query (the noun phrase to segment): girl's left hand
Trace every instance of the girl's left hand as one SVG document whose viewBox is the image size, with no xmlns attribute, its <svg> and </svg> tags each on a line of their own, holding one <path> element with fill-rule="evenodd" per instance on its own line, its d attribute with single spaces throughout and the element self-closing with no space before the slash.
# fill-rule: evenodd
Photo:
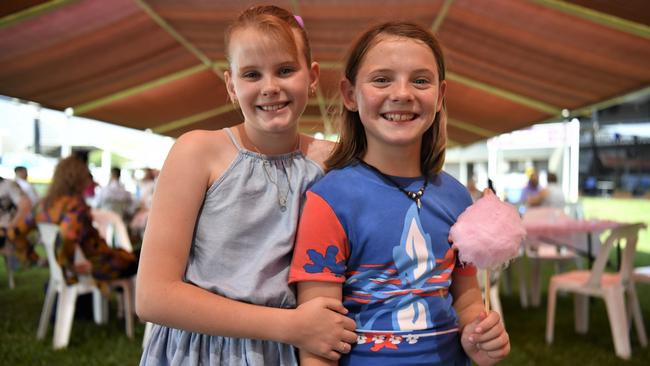
<svg viewBox="0 0 650 366">
<path fill-rule="evenodd" d="M 489 314 L 484 311 L 474 321 L 466 325 L 463 330 L 461 336 L 461 343 L 464 350 L 469 357 L 477 364 L 481 366 L 493 365 L 507 356 L 510 351 L 510 346 L 509 337 L 498 313 L 491 310 Z"/>
</svg>

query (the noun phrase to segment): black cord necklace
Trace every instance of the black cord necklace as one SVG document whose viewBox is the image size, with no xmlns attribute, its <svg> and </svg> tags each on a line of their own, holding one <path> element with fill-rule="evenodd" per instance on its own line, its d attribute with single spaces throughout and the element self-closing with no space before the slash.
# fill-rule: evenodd
<svg viewBox="0 0 650 366">
<path fill-rule="evenodd" d="M 371 165 L 360 159 L 359 160 L 360 163 L 374 171 L 384 178 L 396 187 L 402 192 L 410 199 L 416 202 L 418 209 L 422 208 L 421 207 L 421 198 L 425 191 L 428 184 L 428 175 L 425 175 L 424 182 L 423 186 L 417 191 L 415 192 L 405 190 L 401 185 L 389 176 L 380 171 L 379 169 Z"/>
</svg>

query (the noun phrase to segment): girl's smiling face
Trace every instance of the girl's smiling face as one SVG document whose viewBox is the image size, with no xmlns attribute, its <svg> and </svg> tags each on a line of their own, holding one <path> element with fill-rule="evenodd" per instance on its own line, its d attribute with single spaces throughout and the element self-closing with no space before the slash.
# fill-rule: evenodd
<svg viewBox="0 0 650 366">
<path fill-rule="evenodd" d="M 361 121 L 364 127 L 368 144 L 368 149 L 399 146 L 408 146 L 419 149 L 422 135 L 431 126 L 437 113 L 441 110 L 446 86 L 446 81 L 439 82 L 436 59 L 430 47 L 418 40 L 390 35 L 380 35 L 363 58 L 354 85 L 345 79 L 341 86 L 345 106 L 350 110 L 358 110 Z"/>
<path fill-rule="evenodd" d="M 310 88 L 315 88 L 318 77 L 318 64 L 307 65 L 305 59 L 301 57 L 303 45 L 297 45 L 298 55 L 293 55 L 272 38 L 255 28 L 248 27 L 235 31 L 232 35 L 232 39 L 229 49 L 231 70 L 224 73 L 229 95 L 231 99 L 239 104 L 246 122 L 253 128 L 261 131 L 276 132 L 297 131 L 297 123 L 307 104 Z"/>
</svg>

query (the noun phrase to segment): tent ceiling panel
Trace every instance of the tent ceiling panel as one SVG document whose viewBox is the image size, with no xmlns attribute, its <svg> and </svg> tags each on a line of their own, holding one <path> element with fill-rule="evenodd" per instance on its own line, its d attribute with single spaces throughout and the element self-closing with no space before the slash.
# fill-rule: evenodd
<svg viewBox="0 0 650 366">
<path fill-rule="evenodd" d="M 495 1 L 459 0 L 368 0 L 354 1 L 332 0 L 286 0 L 273 2 L 303 16 L 311 43 L 313 57 L 323 65 L 319 94 L 311 102 L 301 121 L 303 131 L 334 132 L 323 114 L 338 92 L 342 61 L 349 46 L 362 30 L 375 23 L 390 20 L 410 20 L 433 30 L 438 35 L 446 55 L 448 84 L 449 136 L 452 141 L 463 144 L 557 117 L 563 108 L 582 113 L 594 105 L 604 105 L 614 98 L 650 89 L 650 1 L 630 0 L 622 2 L 573 0 Z M 195 128 L 218 128 L 240 121 L 241 117 L 228 101 L 221 77 L 226 66 L 223 33 L 229 23 L 241 10 L 258 1 L 152 0 L 53 0 L 45 1 L 0 2 L 0 94 L 32 101 L 60 110 L 73 106 L 77 114 L 117 124 L 175 136 Z"/>
<path fill-rule="evenodd" d="M 184 118 L 197 115 L 224 106 L 231 106 L 222 80 L 209 70 L 205 70 L 177 80 L 154 87 L 128 97 L 122 98 L 88 112 L 86 116 L 101 120 L 109 120 L 119 124 L 129 125 L 131 127 L 144 129 L 149 128 L 154 129 Z"/>
<path fill-rule="evenodd" d="M 648 5 L 647 0 L 630 0 L 622 1 L 600 0 L 569 0 L 566 2 L 582 7 L 587 8 L 595 12 L 602 14 L 616 17 L 633 22 L 641 24 L 650 25 L 650 13 L 648 10 Z"/>
<path fill-rule="evenodd" d="M 211 130 L 219 129 L 232 126 L 242 121 L 241 115 L 239 111 L 232 110 L 223 114 L 205 119 L 190 125 L 181 126 L 177 128 L 166 131 L 165 134 L 175 138 L 187 132 L 198 129 Z"/>
<path fill-rule="evenodd" d="M 482 129 L 493 131 L 493 135 L 518 129 L 534 122 L 541 122 L 551 117 L 551 114 L 536 110 L 508 100 L 495 95 L 465 86 L 461 84 L 450 82 L 447 91 L 447 109 L 450 120 L 456 120 L 469 125 Z M 526 118 L 529 122 L 523 122 Z M 473 122 L 481 120 L 480 123 Z"/>
</svg>

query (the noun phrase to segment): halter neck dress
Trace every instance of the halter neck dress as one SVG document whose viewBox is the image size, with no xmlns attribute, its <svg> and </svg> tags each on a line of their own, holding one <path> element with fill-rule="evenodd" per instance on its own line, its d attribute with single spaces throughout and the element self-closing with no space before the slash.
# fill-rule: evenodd
<svg viewBox="0 0 650 366">
<path fill-rule="evenodd" d="M 265 155 L 249 151 L 240 146 L 230 129 L 225 129 L 238 152 L 230 167 L 207 191 L 197 219 L 184 278 L 186 282 L 231 299 L 254 304 L 282 308 L 294 308 L 296 304 L 295 292 L 287 281 L 297 223 L 307 189 L 324 174 L 322 168 L 314 161 L 304 156 L 299 147 L 296 151 L 279 155 Z M 140 365 L 297 365 L 296 350 L 290 345 L 269 341 L 226 337 L 202 334 L 155 324 L 142 356 Z"/>
</svg>

